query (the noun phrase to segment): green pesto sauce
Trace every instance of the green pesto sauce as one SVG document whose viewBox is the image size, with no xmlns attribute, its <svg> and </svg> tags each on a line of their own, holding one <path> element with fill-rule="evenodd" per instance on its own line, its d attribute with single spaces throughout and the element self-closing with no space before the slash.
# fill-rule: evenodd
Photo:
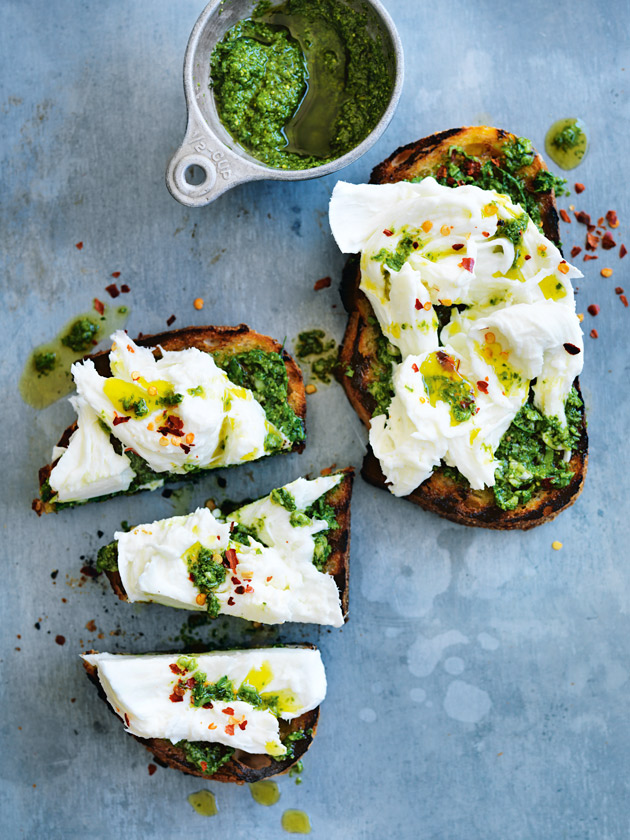
<svg viewBox="0 0 630 840">
<path fill-rule="evenodd" d="M 294 496 L 285 488 L 273 489 L 270 496 L 272 502 L 283 507 L 289 512 L 296 511 L 296 504 Z"/>
<path fill-rule="evenodd" d="M 372 260 L 379 261 L 395 271 L 399 272 L 413 250 L 419 247 L 419 241 L 408 235 L 406 235 L 401 238 L 394 251 L 383 248 L 379 250 L 376 254 L 372 256 Z"/>
<path fill-rule="evenodd" d="M 387 64 L 381 43 L 370 34 L 368 13 L 351 7 L 342 0 L 287 0 L 283 4 L 272 7 L 270 3 L 259 3 L 252 18 L 240 21 L 228 31 L 211 55 L 212 87 L 220 119 L 237 142 L 253 156 L 273 168 L 300 170 L 321 165 L 341 156 L 359 144 L 377 124 L 388 104 L 393 86 L 392 74 Z"/>
<path fill-rule="evenodd" d="M 217 772 L 221 766 L 228 762 L 234 753 L 234 749 L 218 743 L 196 742 L 184 741 L 177 742 L 176 746 L 184 750 L 186 761 L 197 769 L 202 771 L 204 775 L 211 776 Z"/>
<path fill-rule="evenodd" d="M 295 355 L 303 365 L 309 365 L 311 378 L 324 384 L 329 384 L 334 374 L 338 359 L 338 348 L 334 338 L 328 338 L 326 332 L 321 329 L 313 329 L 308 331 L 301 332 L 298 336 L 295 348 Z"/>
<path fill-rule="evenodd" d="M 523 234 L 528 226 L 529 219 L 528 214 L 524 213 L 519 216 L 508 221 L 502 219 L 498 219 L 497 224 L 497 230 L 495 234 L 491 239 L 506 238 L 514 245 L 515 254 L 512 267 L 516 267 L 520 254 Z"/>
<path fill-rule="evenodd" d="M 256 400 L 262 405 L 268 421 L 283 432 L 292 443 L 298 443 L 305 440 L 305 430 L 303 420 L 295 414 L 288 402 L 288 376 L 282 356 L 277 353 L 254 349 L 246 352 L 233 355 L 213 354 L 214 360 L 227 374 L 231 382 L 251 390 Z M 266 448 L 272 449 L 280 449 L 281 441 L 275 444 Z"/>
<path fill-rule="evenodd" d="M 466 421 L 477 412 L 473 389 L 470 385 L 457 371 L 453 360 L 445 352 L 438 351 L 429 355 L 419 368 L 429 397 L 430 404 L 435 407 L 438 400 L 445 402 L 449 405 L 452 424 L 458 424 Z"/>
<path fill-rule="evenodd" d="M 554 190 L 556 195 L 569 194 L 564 188 L 566 181 L 545 170 L 539 172 L 532 186 L 526 187 L 523 178 L 519 176 L 519 171 L 533 162 L 535 154 L 530 141 L 525 138 L 519 138 L 502 146 L 502 159 L 482 162 L 476 157 L 468 154 L 459 146 L 450 146 L 441 165 L 435 172 L 429 172 L 411 180 L 418 183 L 427 175 L 433 175 L 440 184 L 453 187 L 465 184 L 473 184 L 485 190 L 493 190 L 509 196 L 513 203 L 519 204 L 540 229 L 542 222 L 538 202 L 541 194 Z"/>
<path fill-rule="evenodd" d="M 566 170 L 573 169 L 581 163 L 588 149 L 588 141 L 585 124 L 580 120 L 573 118 L 559 120 L 553 124 L 547 133 L 545 140 L 545 148 L 547 153 L 557 165 Z"/>
<path fill-rule="evenodd" d="M 529 402 L 520 410 L 502 439 L 495 456 L 501 462 L 495 473 L 494 495 L 497 505 L 504 510 L 512 510 L 521 505 L 526 504 L 541 487 L 566 487 L 574 476 L 572 470 L 563 459 L 564 447 L 574 449 L 580 439 L 582 402 L 575 389 L 571 389 L 565 405 L 567 428 L 562 427 L 558 419 L 545 417 Z"/>
<path fill-rule="evenodd" d="M 123 327 L 130 313 L 126 306 L 106 306 L 102 316 L 93 310 L 75 317 L 63 327 L 56 338 L 35 348 L 27 359 L 19 384 L 20 395 L 25 402 L 37 409 L 44 408 L 73 391 L 75 386 L 70 371 L 71 365 L 93 349 L 96 344 L 114 331 Z"/>
<path fill-rule="evenodd" d="M 209 615 L 214 618 L 220 613 L 220 603 L 215 593 L 217 588 L 226 580 L 226 569 L 222 564 L 224 552 L 211 551 L 200 545 L 197 549 L 186 553 L 186 559 L 190 579 L 201 594 L 206 594 L 205 604 Z M 219 558 L 220 563 L 215 561 L 215 556 Z"/>
</svg>

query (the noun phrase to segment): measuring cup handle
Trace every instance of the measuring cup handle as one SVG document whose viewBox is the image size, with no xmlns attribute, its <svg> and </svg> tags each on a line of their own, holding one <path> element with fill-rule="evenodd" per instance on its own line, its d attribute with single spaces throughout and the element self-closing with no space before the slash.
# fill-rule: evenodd
<svg viewBox="0 0 630 840">
<path fill-rule="evenodd" d="M 241 183 L 263 177 L 255 171 L 257 167 L 250 166 L 246 161 L 230 152 L 205 125 L 203 126 L 195 120 L 189 123 L 184 140 L 169 162 L 166 173 L 166 183 L 169 191 L 175 199 L 186 206 L 199 207 L 209 204 L 226 191 Z M 191 184 L 186 179 L 186 173 L 191 166 L 197 166 L 204 172 L 205 178 L 200 184 Z"/>
</svg>

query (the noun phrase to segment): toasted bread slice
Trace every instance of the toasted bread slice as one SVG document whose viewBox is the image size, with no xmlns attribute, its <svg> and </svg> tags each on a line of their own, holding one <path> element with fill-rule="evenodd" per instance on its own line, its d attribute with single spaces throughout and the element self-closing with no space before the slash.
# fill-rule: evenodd
<svg viewBox="0 0 630 840">
<path fill-rule="evenodd" d="M 344 478 L 333 488 L 324 495 L 324 501 L 332 507 L 339 527 L 335 529 L 330 529 L 326 534 L 331 551 L 322 570 L 333 577 L 339 591 L 343 615 L 346 622 L 348 617 L 349 593 L 350 520 L 350 508 L 354 471 L 351 466 L 340 470 L 324 471 L 324 475 L 343 474 Z M 127 601 L 127 597 L 119 571 L 104 570 L 114 591 L 120 600 Z"/>
<path fill-rule="evenodd" d="M 224 764 L 212 775 L 205 773 L 187 760 L 185 750 L 166 739 L 133 737 L 150 751 L 160 766 L 173 768 L 187 774 L 215 781 L 242 784 L 255 782 L 273 776 L 286 773 L 308 750 L 316 733 L 319 716 L 319 706 L 290 721 L 280 720 L 280 738 L 284 739 L 292 732 L 303 730 L 306 735 L 293 743 L 293 757 L 278 761 L 268 754 L 253 755 L 237 749 L 228 761 Z M 99 696 L 118 720 L 119 718 L 109 703 L 100 683 L 96 666 L 83 660 L 83 664 L 90 681 L 96 686 Z M 299 646 L 313 648 L 309 643 Z M 90 649 L 89 654 L 98 653 Z"/>
<path fill-rule="evenodd" d="M 506 511 L 496 504 L 492 489 L 476 490 L 457 480 L 443 467 L 437 468 L 430 477 L 405 498 L 452 521 L 465 525 L 497 529 L 528 529 L 552 519 L 575 502 L 583 487 L 587 468 L 588 442 L 584 409 L 582 404 L 581 436 L 569 462 L 573 475 L 568 485 L 561 488 L 540 488 L 526 504 Z M 347 262 L 342 275 L 341 296 L 349 317 L 339 356 L 339 379 L 354 409 L 367 428 L 378 405 L 370 390 L 383 376 L 384 368 L 376 356 L 382 334 L 371 305 L 359 287 L 360 280 L 359 259 L 354 255 Z M 514 135 L 499 129 L 482 126 L 454 129 L 436 134 L 400 148 L 373 170 L 369 183 L 389 183 L 429 176 L 445 177 L 450 147 L 456 146 L 482 161 L 502 161 L 505 156 L 504 147 L 518 140 Z M 537 153 L 531 163 L 517 172 L 525 189 L 537 204 L 544 234 L 559 247 L 558 215 L 553 190 L 539 191 L 534 187 L 537 176 L 548 168 Z M 385 479 L 376 456 L 369 449 L 360 472 L 368 482 L 385 489 Z M 352 378 L 344 374 L 348 368 L 354 372 Z M 580 395 L 579 383 L 576 378 L 575 387 Z"/>
<path fill-rule="evenodd" d="M 287 402 L 295 414 L 304 424 L 306 412 L 306 397 L 301 370 L 281 344 L 272 338 L 253 331 L 245 323 L 233 327 L 222 326 L 191 327 L 140 337 L 135 342 L 142 347 L 160 347 L 168 351 L 176 351 L 194 347 L 214 355 L 232 356 L 256 349 L 281 355 L 287 374 Z M 46 489 L 51 472 L 57 460 L 39 469 L 40 498 L 34 500 L 32 506 L 37 514 L 48 513 L 68 505 L 57 505 L 50 499 Z M 89 357 L 93 362 L 98 373 L 102 376 L 110 377 L 109 351 L 102 351 Z M 65 448 L 77 426 L 76 421 L 64 431 L 57 445 Z M 163 474 L 166 481 L 191 480 L 192 475 Z M 304 442 L 295 442 L 290 451 L 303 452 Z"/>
</svg>

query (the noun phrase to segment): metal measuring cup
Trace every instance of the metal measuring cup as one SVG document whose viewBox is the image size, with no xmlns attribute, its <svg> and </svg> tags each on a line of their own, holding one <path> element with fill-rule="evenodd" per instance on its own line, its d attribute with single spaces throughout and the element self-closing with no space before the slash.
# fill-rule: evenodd
<svg viewBox="0 0 630 840">
<path fill-rule="evenodd" d="M 368 26 L 380 38 L 394 83 L 389 104 L 376 126 L 360 144 L 339 158 L 320 166 L 302 170 L 279 170 L 263 164 L 238 145 L 220 121 L 210 83 L 210 60 L 213 49 L 229 29 L 239 21 L 251 16 L 258 0 L 211 0 L 195 24 L 189 39 L 184 62 L 183 77 L 188 115 L 184 140 L 171 159 L 166 172 L 166 184 L 173 197 L 186 206 L 199 207 L 208 204 L 228 190 L 244 182 L 259 180 L 274 180 L 295 181 L 325 176 L 346 166 L 358 159 L 378 140 L 391 120 L 400 96 L 403 82 L 403 53 L 400 38 L 389 14 L 379 0 L 361 0 L 357 5 L 368 14 Z M 191 183 L 190 173 L 195 168 L 202 173 L 201 183 Z"/>
</svg>

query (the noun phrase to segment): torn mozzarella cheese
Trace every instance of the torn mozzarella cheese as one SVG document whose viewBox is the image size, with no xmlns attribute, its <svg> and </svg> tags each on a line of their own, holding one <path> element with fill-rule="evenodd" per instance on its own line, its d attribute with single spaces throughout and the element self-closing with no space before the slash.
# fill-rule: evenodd
<svg viewBox="0 0 630 840">
<path fill-rule="evenodd" d="M 103 429 L 96 414 L 84 398 L 75 395 L 70 400 L 77 413 L 77 428 L 73 433 L 66 449 L 57 446 L 52 456 L 60 458 L 50 473 L 49 483 L 56 492 L 58 502 L 79 501 L 124 491 L 128 489 L 135 475 L 128 457 L 123 454 L 117 454 L 110 441 L 110 434 Z"/>
<path fill-rule="evenodd" d="M 203 682 L 215 683 L 227 676 L 236 692 L 245 685 L 258 691 L 263 697 L 277 697 L 276 707 L 282 719 L 291 720 L 319 706 L 326 694 L 326 677 L 319 650 L 289 647 L 205 653 L 183 658 L 173 654 L 161 655 L 85 654 L 82 659 L 97 668 L 97 676 L 109 703 L 126 725 L 126 731 L 141 738 L 163 738 L 175 743 L 182 740 L 218 743 L 252 754 L 283 755 L 286 750 L 280 739 L 278 718 L 267 708 L 256 708 L 250 703 L 240 699 L 213 701 L 211 709 L 195 706 L 191 689 L 187 688 L 181 700 L 174 702 L 171 698 L 182 674 L 193 681 L 196 674 L 203 675 Z"/>
</svg>

